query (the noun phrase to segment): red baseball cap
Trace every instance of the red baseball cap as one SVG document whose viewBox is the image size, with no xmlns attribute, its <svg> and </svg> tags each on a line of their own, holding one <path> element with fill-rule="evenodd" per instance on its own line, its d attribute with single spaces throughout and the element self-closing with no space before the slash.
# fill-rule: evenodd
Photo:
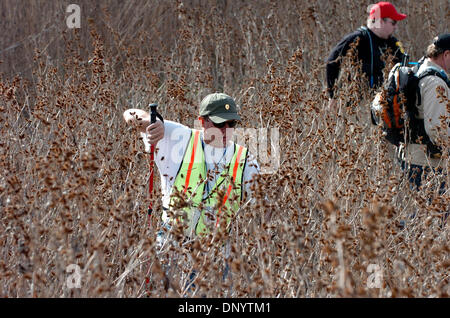
<svg viewBox="0 0 450 318">
<path fill-rule="evenodd" d="M 385 18 L 389 18 L 393 20 L 398 21 L 405 19 L 407 15 L 399 13 L 397 11 L 393 4 L 389 2 L 378 2 L 378 3 L 372 6 L 370 12 L 370 16 L 368 17 L 372 19 Z"/>
</svg>

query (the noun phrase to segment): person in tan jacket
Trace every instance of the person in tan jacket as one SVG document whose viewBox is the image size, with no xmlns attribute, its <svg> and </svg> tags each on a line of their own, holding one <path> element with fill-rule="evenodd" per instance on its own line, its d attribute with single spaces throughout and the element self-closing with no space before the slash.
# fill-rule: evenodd
<svg viewBox="0 0 450 318">
<path fill-rule="evenodd" d="M 448 73 L 450 72 L 450 33 L 446 33 L 435 38 L 432 44 L 428 46 L 426 57 L 417 74 L 418 77 L 429 68 L 432 68 L 439 72 L 441 76 L 431 75 L 423 78 L 419 83 L 421 102 L 418 106 L 419 118 L 424 119 L 424 124 L 426 133 L 434 144 L 440 147 L 442 152 L 444 151 L 448 152 L 448 145 L 450 133 L 450 115 L 448 111 L 447 106 L 450 97 L 450 93 Z M 405 165 L 409 166 L 409 175 L 410 181 L 414 182 L 417 187 L 421 187 L 421 181 L 423 173 L 425 167 L 430 167 L 429 171 L 441 172 L 446 165 L 446 156 L 440 156 L 440 158 L 431 158 L 427 155 L 426 146 L 421 144 L 410 143 L 406 145 L 403 160 Z"/>
<path fill-rule="evenodd" d="M 433 144 L 439 148 L 440 152 L 432 158 L 427 152 L 427 145 L 409 142 L 405 146 L 404 151 L 399 150 L 400 159 L 402 162 L 402 169 L 406 171 L 409 181 L 419 192 L 422 188 L 424 178 L 430 176 L 436 177 L 439 187 L 438 193 L 442 196 L 448 187 L 444 180 L 448 173 L 448 156 L 444 155 L 449 153 L 450 120 L 449 107 L 448 107 L 450 96 L 450 83 L 448 75 L 450 71 L 450 33 L 440 35 L 433 40 L 433 43 L 428 46 L 427 53 L 423 62 L 420 66 L 416 75 L 419 77 L 431 69 L 440 74 L 425 76 L 419 82 L 420 98 L 420 102 L 417 106 L 418 112 L 418 119 L 423 119 L 425 132 Z M 448 205 L 443 211 L 440 227 L 444 226 L 450 213 Z M 400 228 L 406 227 L 406 220 L 400 220 Z M 415 218 L 417 210 L 408 217 L 411 219 Z"/>
</svg>

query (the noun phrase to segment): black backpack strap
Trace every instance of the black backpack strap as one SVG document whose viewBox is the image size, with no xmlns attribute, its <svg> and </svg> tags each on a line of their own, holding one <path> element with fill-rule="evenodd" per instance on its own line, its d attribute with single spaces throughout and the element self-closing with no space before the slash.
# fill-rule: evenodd
<svg viewBox="0 0 450 318">
<path fill-rule="evenodd" d="M 369 39 L 371 56 L 371 66 L 370 80 L 369 84 L 370 88 L 373 88 L 374 82 L 374 77 L 373 73 L 374 64 L 373 59 L 374 59 L 372 35 L 371 37 L 370 32 L 368 28 L 364 26 L 363 26 L 358 29 L 359 30 L 365 34 L 366 34 Z M 373 122 L 373 119 L 372 120 Z"/>
<path fill-rule="evenodd" d="M 434 68 L 430 67 L 428 68 L 418 76 L 418 81 L 419 81 L 426 77 L 431 76 L 436 76 L 440 78 L 446 82 L 448 88 L 449 86 L 450 88 L 450 81 L 446 75 L 446 74 Z M 417 89 L 418 103 L 417 105 L 421 105 L 421 99 L 420 88 L 418 85 Z"/>
<path fill-rule="evenodd" d="M 431 67 L 430 67 L 425 70 L 425 71 L 421 73 L 419 77 L 418 76 L 419 81 L 424 78 L 428 76 L 433 75 L 438 77 L 445 81 L 448 87 L 450 88 L 450 81 L 447 76 L 443 71 L 440 71 L 435 68 Z"/>
</svg>

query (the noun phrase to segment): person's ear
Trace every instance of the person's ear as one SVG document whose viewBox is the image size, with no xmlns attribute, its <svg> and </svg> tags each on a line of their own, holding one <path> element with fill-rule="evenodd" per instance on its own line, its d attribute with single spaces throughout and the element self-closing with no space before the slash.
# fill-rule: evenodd
<svg viewBox="0 0 450 318">
<path fill-rule="evenodd" d="M 202 127 L 204 128 L 205 120 L 203 117 L 199 116 L 198 119 L 200 122 Z"/>
</svg>

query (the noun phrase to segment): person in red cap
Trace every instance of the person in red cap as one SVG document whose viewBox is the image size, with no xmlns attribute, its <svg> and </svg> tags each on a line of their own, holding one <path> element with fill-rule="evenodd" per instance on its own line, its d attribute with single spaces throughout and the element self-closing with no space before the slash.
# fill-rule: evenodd
<svg viewBox="0 0 450 318">
<path fill-rule="evenodd" d="M 398 13 L 394 5 L 388 2 L 379 2 L 369 8 L 370 11 L 366 27 L 361 27 L 357 30 L 345 36 L 341 40 L 332 50 L 326 61 L 326 76 L 329 96 L 330 100 L 329 104 L 331 108 L 336 106 L 336 89 L 335 85 L 339 76 L 342 59 L 346 54 L 352 44 L 359 38 L 359 43 L 357 47 L 357 59 L 362 62 L 362 71 L 367 77 L 368 85 L 372 92 L 382 84 L 384 80 L 383 75 L 383 70 L 385 66 L 383 59 L 388 52 L 394 56 L 393 63 L 402 62 L 405 58 L 405 54 L 400 42 L 393 35 L 397 26 L 397 22 L 406 18 L 405 14 Z"/>
</svg>

